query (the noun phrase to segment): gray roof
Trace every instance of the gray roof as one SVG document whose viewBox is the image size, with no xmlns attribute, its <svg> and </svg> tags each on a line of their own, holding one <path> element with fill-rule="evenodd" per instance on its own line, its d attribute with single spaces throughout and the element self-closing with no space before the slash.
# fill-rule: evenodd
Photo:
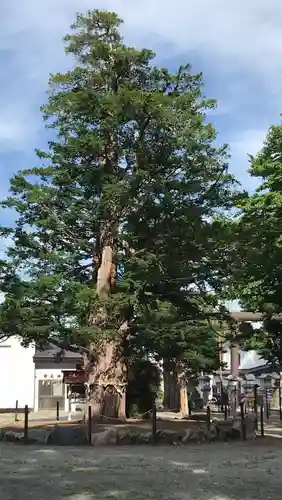
<svg viewBox="0 0 282 500">
<path fill-rule="evenodd" d="M 252 350 L 250 351 L 245 351 L 247 352 L 241 351 L 240 354 L 241 358 L 240 363 L 240 367 L 238 368 L 245 370 L 249 370 L 263 366 L 268 364 L 268 362 L 259 356 L 256 351 Z"/>
<path fill-rule="evenodd" d="M 40 349 L 36 346 L 34 357 L 35 360 L 55 358 L 61 351 L 62 350 L 58 347 L 52 344 L 48 344 L 45 349 Z M 82 357 L 80 353 L 76 353 L 71 351 L 65 350 L 64 353 L 64 359 L 75 359 L 80 360 Z"/>
</svg>

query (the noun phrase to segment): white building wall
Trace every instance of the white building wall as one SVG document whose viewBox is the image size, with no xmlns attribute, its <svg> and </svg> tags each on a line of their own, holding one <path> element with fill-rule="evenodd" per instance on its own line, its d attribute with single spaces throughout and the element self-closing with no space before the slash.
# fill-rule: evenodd
<svg viewBox="0 0 282 500">
<path fill-rule="evenodd" d="M 27 404 L 30 408 L 34 408 L 34 369 L 33 356 L 36 349 L 32 346 L 26 348 L 22 347 L 19 340 L 15 337 L 14 337 L 0 343 L 0 409 L 16 408 L 15 407 L 17 399 L 18 401 L 19 408 L 23 408 Z"/>
<path fill-rule="evenodd" d="M 36 360 L 35 365 L 34 383 L 35 387 L 35 394 L 34 411 L 39 411 L 39 381 L 41 380 L 47 383 L 55 380 L 59 382 L 63 382 L 63 372 L 70 370 L 75 370 L 77 363 L 77 359 L 65 359 L 61 362 L 55 362 L 52 358 L 48 360 Z M 75 410 L 75 403 L 72 403 L 70 409 L 70 402 L 68 398 L 68 386 L 64 384 L 65 389 L 64 406 L 64 411 Z"/>
<path fill-rule="evenodd" d="M 38 393 L 39 393 L 38 389 L 39 381 L 42 380 L 46 381 L 47 384 L 49 380 L 50 381 L 55 381 L 53 380 L 62 381 L 63 377 L 62 368 L 53 368 L 52 365 L 54 366 L 54 362 L 51 364 L 50 362 L 51 367 L 45 368 L 36 369 L 35 372 L 35 398 L 34 411 L 38 411 L 39 402 Z M 68 404 L 67 391 L 65 391 L 65 408 L 64 406 L 65 411 L 68 411 Z"/>
</svg>

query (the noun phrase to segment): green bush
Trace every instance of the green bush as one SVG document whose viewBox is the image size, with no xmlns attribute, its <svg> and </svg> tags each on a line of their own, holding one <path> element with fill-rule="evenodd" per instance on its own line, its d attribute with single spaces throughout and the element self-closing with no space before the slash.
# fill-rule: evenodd
<svg viewBox="0 0 282 500">
<path fill-rule="evenodd" d="M 129 367 L 129 374 L 127 392 L 127 417 L 142 417 L 149 418 L 149 412 L 152 408 L 153 403 L 159 391 L 160 385 L 160 370 L 151 362 L 147 360 L 137 360 Z"/>
</svg>

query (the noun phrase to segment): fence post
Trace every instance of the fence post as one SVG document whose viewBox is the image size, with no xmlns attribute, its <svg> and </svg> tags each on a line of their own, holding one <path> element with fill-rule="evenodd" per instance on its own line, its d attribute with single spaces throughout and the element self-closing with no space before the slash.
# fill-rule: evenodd
<svg viewBox="0 0 282 500">
<path fill-rule="evenodd" d="M 258 386 L 259 385 L 255 384 L 253 389 L 254 393 L 254 407 L 253 407 L 255 415 L 255 420 L 256 432 L 258 429 L 258 396 L 257 394 Z"/>
<path fill-rule="evenodd" d="M 157 441 L 157 426 L 156 409 L 156 404 L 157 403 L 153 402 L 152 411 L 152 441 L 153 445 L 156 445 Z"/>
<path fill-rule="evenodd" d="M 266 389 L 265 395 L 266 411 L 266 415 L 267 421 L 270 417 L 270 411 L 269 404 L 268 389 Z"/>
<path fill-rule="evenodd" d="M 28 405 L 25 405 L 24 418 L 24 442 L 27 443 L 28 441 L 28 424 L 29 410 Z"/>
<path fill-rule="evenodd" d="M 60 411 L 60 405 L 59 401 L 57 401 L 56 406 L 56 420 L 59 421 L 60 417 L 59 415 Z"/>
<path fill-rule="evenodd" d="M 245 442 L 246 438 L 246 431 L 245 418 L 244 407 L 244 403 L 242 400 L 240 403 L 240 412 L 241 422 L 242 438 Z"/>
<path fill-rule="evenodd" d="M 260 407 L 260 419 L 261 433 L 261 437 L 264 437 L 264 417 L 263 404 L 263 400 L 262 403 Z"/>
<path fill-rule="evenodd" d="M 255 413 L 257 413 L 257 391 L 258 387 L 256 383 L 253 388 L 254 404 L 254 408 L 253 406 L 254 412 Z"/>
<path fill-rule="evenodd" d="M 207 427 L 208 431 L 210 430 L 211 420 L 211 412 L 209 404 L 206 409 L 207 413 Z"/>
<path fill-rule="evenodd" d="M 87 421 L 88 427 L 88 443 L 90 447 L 92 444 L 92 409 L 90 405 L 88 407 L 88 423 Z"/>
<path fill-rule="evenodd" d="M 281 422 L 282 418 L 282 406 L 281 395 L 282 397 L 281 392 L 281 382 L 280 380 L 279 391 L 279 417 Z"/>
<path fill-rule="evenodd" d="M 191 395 L 189 392 L 188 399 L 188 416 L 190 417 L 192 414 L 192 406 Z"/>
<path fill-rule="evenodd" d="M 206 409 L 207 415 L 207 430 L 208 442 L 210 442 L 210 434 L 211 418 L 211 412 L 209 404 Z"/>
<path fill-rule="evenodd" d="M 15 413 L 15 422 L 18 422 L 18 400 L 16 400 Z"/>
</svg>

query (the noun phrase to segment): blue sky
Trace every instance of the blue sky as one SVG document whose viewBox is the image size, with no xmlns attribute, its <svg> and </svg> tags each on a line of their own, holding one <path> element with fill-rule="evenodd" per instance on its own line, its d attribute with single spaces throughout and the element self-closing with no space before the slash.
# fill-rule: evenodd
<svg viewBox="0 0 282 500">
<path fill-rule="evenodd" d="M 16 170 L 32 166 L 37 161 L 32 149 L 46 145 L 46 134 L 39 109 L 40 105 L 45 102 L 48 77 L 49 72 L 64 71 L 68 63 L 61 40 L 77 12 L 90 8 L 102 8 L 116 11 L 125 20 L 124 35 L 129 43 L 154 49 L 158 56 L 158 63 L 173 68 L 179 63 L 191 62 L 195 71 L 202 71 L 204 75 L 206 96 L 218 98 L 218 109 L 210 116 L 218 131 L 218 141 L 230 143 L 232 158 L 230 165 L 231 169 L 246 188 L 253 189 L 256 183 L 247 174 L 247 153 L 257 153 L 270 124 L 279 122 L 282 109 L 282 4 L 281 0 L 173 0 L 64 0 L 9 0 L 0 4 L 0 64 L 1 68 L 0 119 L 0 197 L 6 196 L 9 178 Z M 10 217 L 8 213 L 0 212 L 0 223 L 6 223 Z"/>
</svg>

